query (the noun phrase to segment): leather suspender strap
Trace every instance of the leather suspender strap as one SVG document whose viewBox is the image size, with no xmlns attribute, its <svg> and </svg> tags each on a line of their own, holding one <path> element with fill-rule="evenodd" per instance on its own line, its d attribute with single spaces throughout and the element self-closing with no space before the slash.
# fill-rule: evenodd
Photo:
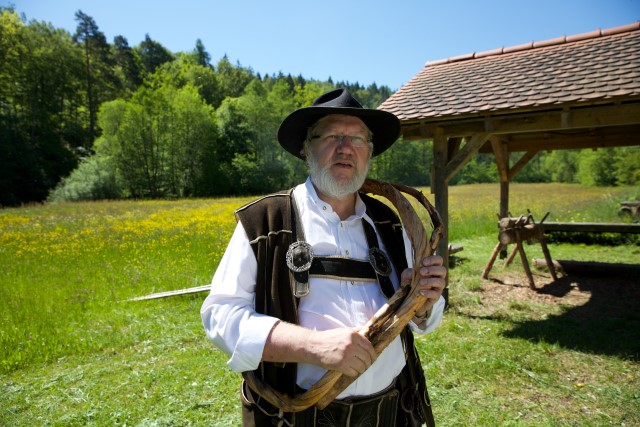
<svg viewBox="0 0 640 427">
<path fill-rule="evenodd" d="M 381 289 L 388 300 L 395 292 L 393 285 L 390 279 L 391 269 L 391 263 L 387 255 L 379 248 L 377 236 L 373 227 L 368 221 L 362 219 L 362 222 L 369 248 L 370 262 L 376 273 L 377 279 Z"/>
<path fill-rule="evenodd" d="M 308 274 L 312 277 L 327 277 L 342 280 L 362 281 L 363 282 L 370 281 L 372 282 L 377 280 L 377 276 L 375 271 L 370 262 L 356 259 L 337 256 L 329 257 L 314 257 Z"/>
<path fill-rule="evenodd" d="M 305 240 L 296 201 L 291 193 L 291 203 L 292 207 L 291 222 L 292 238 L 293 242 L 287 250 L 286 261 L 293 278 L 293 293 L 298 299 L 309 294 L 309 277 L 326 277 L 341 280 L 364 281 L 378 281 L 382 291 L 387 298 L 391 297 L 395 292 L 389 277 L 391 273 L 391 263 L 387 255 L 379 248 L 377 236 L 372 225 L 365 220 L 361 220 L 369 249 L 369 262 L 360 260 L 338 256 L 314 256 L 312 247 Z"/>
</svg>

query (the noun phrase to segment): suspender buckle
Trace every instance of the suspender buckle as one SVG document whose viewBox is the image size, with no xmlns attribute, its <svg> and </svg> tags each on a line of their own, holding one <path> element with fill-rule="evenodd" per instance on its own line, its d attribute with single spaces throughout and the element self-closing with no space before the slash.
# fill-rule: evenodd
<svg viewBox="0 0 640 427">
<path fill-rule="evenodd" d="M 371 247 L 369 250 L 369 259 L 370 263 L 378 275 L 387 277 L 390 276 L 392 270 L 390 261 L 386 253 L 377 247 Z"/>
<path fill-rule="evenodd" d="M 309 270 L 312 264 L 314 256 L 312 246 L 306 242 L 302 241 L 296 241 L 291 244 L 288 249 L 286 255 L 286 261 L 287 265 L 294 277 L 295 285 L 293 292 L 295 297 L 300 298 L 309 294 Z"/>
</svg>

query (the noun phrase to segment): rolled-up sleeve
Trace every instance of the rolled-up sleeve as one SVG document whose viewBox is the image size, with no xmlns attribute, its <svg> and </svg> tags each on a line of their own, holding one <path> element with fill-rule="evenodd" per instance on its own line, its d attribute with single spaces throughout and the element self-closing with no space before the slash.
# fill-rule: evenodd
<svg viewBox="0 0 640 427">
<path fill-rule="evenodd" d="M 201 307 L 201 318 L 208 338 L 220 349 L 230 356 L 227 364 L 233 371 L 242 372 L 256 369 L 259 365 L 268 335 L 278 319 L 255 312 L 255 294 L 257 262 L 241 223 L 238 223 L 227 248 L 212 280 L 211 291 Z"/>
<path fill-rule="evenodd" d="M 410 324 L 411 329 L 418 334 L 422 334 L 432 332 L 442 321 L 444 312 L 445 304 L 445 300 L 443 296 L 441 296 L 432 307 L 425 323 L 422 328 L 418 326 L 412 321 Z"/>
</svg>

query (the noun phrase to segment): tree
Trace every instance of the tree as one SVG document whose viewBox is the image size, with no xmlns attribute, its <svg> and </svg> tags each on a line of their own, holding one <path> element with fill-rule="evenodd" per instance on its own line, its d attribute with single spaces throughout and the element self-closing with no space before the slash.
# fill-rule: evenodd
<svg viewBox="0 0 640 427">
<path fill-rule="evenodd" d="M 541 174 L 546 177 L 549 182 L 560 182 L 573 183 L 577 182 L 577 176 L 576 178 L 578 157 L 580 152 L 579 150 L 555 150 L 550 153 L 544 154 L 540 161 Z"/>
<path fill-rule="evenodd" d="M 255 77 L 251 71 L 240 66 L 241 65 L 234 66 L 230 63 L 226 55 L 217 64 L 216 69 L 220 82 L 220 87 L 223 97 L 231 97 L 236 98 L 242 95 L 246 87 Z"/>
<path fill-rule="evenodd" d="M 211 59 L 210 55 L 206 50 L 203 43 L 202 43 L 201 39 L 197 39 L 195 48 L 193 52 L 196 58 L 196 62 L 200 65 L 206 67 L 210 67 L 210 59 Z"/>
<path fill-rule="evenodd" d="M 617 183 L 621 185 L 640 185 L 640 146 L 634 146 L 632 147 L 624 147 L 618 149 L 619 153 L 618 159 L 616 160 L 615 164 Z"/>
<path fill-rule="evenodd" d="M 432 163 L 431 142 L 426 140 L 410 141 L 405 141 L 401 139 L 386 151 L 373 159 L 370 177 L 384 181 L 401 183 L 406 185 L 417 186 L 422 186 L 430 184 L 430 177 L 426 166 Z"/>
<path fill-rule="evenodd" d="M 141 66 L 140 60 L 135 51 L 130 47 L 126 38 L 120 35 L 114 37 L 113 52 L 113 58 L 114 70 L 118 80 L 120 91 L 133 92 L 142 84 Z"/>
<path fill-rule="evenodd" d="M 223 99 L 220 89 L 219 77 L 211 67 L 206 67 L 197 63 L 193 55 L 181 54 L 176 60 L 164 64 L 157 69 L 155 73 L 148 78 L 148 86 L 156 88 L 163 86 L 172 86 L 177 88 L 181 88 L 188 84 L 198 89 L 199 94 L 207 103 L 215 108 L 219 106 Z"/>
<path fill-rule="evenodd" d="M 99 30 L 97 25 L 93 18 L 79 10 L 75 13 L 75 17 L 78 24 L 73 40 L 83 46 L 85 61 L 85 77 L 87 100 L 89 116 L 89 136 L 91 145 L 96 135 L 96 120 L 97 112 L 101 102 L 110 99 L 113 95 L 115 81 L 115 77 L 112 71 L 112 65 L 110 61 L 110 48 L 103 33 Z"/>
<path fill-rule="evenodd" d="M 79 70 L 81 65 L 80 52 L 72 42 L 68 33 L 55 29 L 49 24 L 34 22 L 26 26 L 13 11 L 2 10 L 0 18 L 0 55 L 3 61 L 0 71 L 0 159 L 0 204 L 7 205 L 44 200 L 49 189 L 74 168 L 77 162 L 70 148 L 84 140 L 82 133 L 78 133 L 77 108 L 81 103 L 78 96 Z"/>
<path fill-rule="evenodd" d="M 115 166 L 118 183 L 131 197 L 183 197 L 201 193 L 197 186 L 201 182 L 206 156 L 216 141 L 216 129 L 211 107 L 205 104 L 194 87 L 187 85 L 178 89 L 168 86 L 155 89 L 141 88 L 134 95 L 130 101 L 118 100 L 103 104 L 98 120 L 104 133 L 96 148 L 96 155 L 108 159 Z"/>
<path fill-rule="evenodd" d="M 580 183 L 585 185 L 606 186 L 612 186 L 616 184 L 615 168 L 613 167 L 617 162 L 618 158 L 616 149 L 610 149 L 590 150 L 582 150 L 579 155 L 578 160 L 578 169 L 576 175 Z"/>
<path fill-rule="evenodd" d="M 147 74 L 151 74 L 155 72 L 157 68 L 166 63 L 171 62 L 174 58 L 171 52 L 165 48 L 162 44 L 151 39 L 147 33 L 144 41 L 142 41 L 136 49 Z"/>
</svg>

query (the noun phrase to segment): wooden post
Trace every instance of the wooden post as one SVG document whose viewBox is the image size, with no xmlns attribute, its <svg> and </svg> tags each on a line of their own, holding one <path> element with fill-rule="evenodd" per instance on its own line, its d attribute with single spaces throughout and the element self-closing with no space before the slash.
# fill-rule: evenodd
<svg viewBox="0 0 640 427">
<path fill-rule="evenodd" d="M 504 143 L 496 136 L 491 136 L 490 139 L 495 158 L 500 180 L 500 198 L 499 217 L 504 218 L 509 216 L 509 157 L 508 146 Z M 502 256 L 506 257 L 506 244 L 501 252 L 503 252 Z"/>
<path fill-rule="evenodd" d="M 444 225 L 443 230 L 443 235 L 439 243 L 437 250 L 437 254 L 443 257 L 443 265 L 449 269 L 449 247 L 448 230 L 449 226 L 448 203 L 448 183 L 446 179 L 446 171 L 448 152 L 447 139 L 442 133 L 441 128 L 437 128 L 433 146 L 434 161 L 433 165 L 434 169 L 433 180 L 431 184 L 432 191 L 435 199 L 435 208 L 440 214 Z M 449 275 L 446 276 L 446 285 L 448 288 L 449 280 Z M 444 297 L 448 300 L 448 290 Z"/>
</svg>

